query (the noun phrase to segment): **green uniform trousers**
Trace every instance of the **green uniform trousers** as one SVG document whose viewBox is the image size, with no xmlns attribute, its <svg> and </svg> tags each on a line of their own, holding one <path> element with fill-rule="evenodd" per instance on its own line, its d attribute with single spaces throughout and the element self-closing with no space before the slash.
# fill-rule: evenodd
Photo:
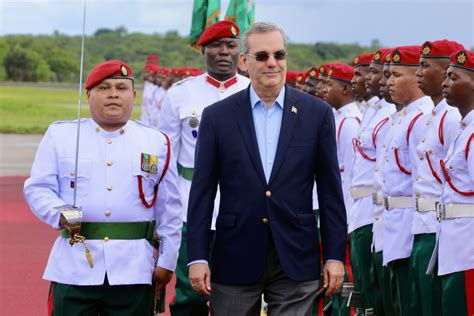
<svg viewBox="0 0 474 316">
<path fill-rule="evenodd" d="M 420 234 L 414 235 L 414 241 L 410 261 L 411 270 L 414 277 L 414 302 L 417 310 L 421 310 L 420 316 L 434 316 L 441 315 L 441 285 L 439 281 L 435 280 L 435 276 L 426 274 L 427 268 L 433 252 L 436 242 L 436 236 L 435 232 L 430 234 Z"/>
<path fill-rule="evenodd" d="M 189 281 L 189 272 L 187 264 L 187 236 L 186 238 L 187 227 L 186 223 L 183 223 L 182 232 L 182 237 L 176 271 L 176 283 L 175 288 L 176 298 L 174 302 L 170 303 L 170 311 L 172 316 L 201 316 L 199 315 L 207 316 L 209 313 L 209 309 L 207 303 L 208 299 L 207 298 L 196 293 L 192 288 Z"/>
<path fill-rule="evenodd" d="M 436 277 L 440 279 L 442 289 L 442 316 L 470 316 L 474 315 L 474 269 L 470 270 L 458 272 Z"/>
<path fill-rule="evenodd" d="M 104 285 L 92 286 L 84 286 L 70 285 L 53 282 L 50 295 L 53 297 L 53 308 L 52 315 L 55 316 L 119 316 L 152 315 L 154 297 L 154 293 L 151 285 L 138 284 L 136 285 L 122 285 L 110 286 L 106 277 Z"/>
<path fill-rule="evenodd" d="M 373 225 L 371 223 L 370 225 L 366 225 L 355 230 L 351 234 L 351 253 L 350 259 L 353 273 L 354 285 L 356 289 L 360 292 L 362 300 L 361 310 L 364 311 L 368 309 L 375 309 L 376 296 L 380 293 L 374 291 L 375 282 L 374 281 L 373 260 L 371 251 L 371 247 L 373 236 L 372 229 Z"/>
<path fill-rule="evenodd" d="M 381 293 L 376 298 L 375 315 L 393 316 L 397 316 L 394 310 L 394 308 L 390 290 L 390 272 L 388 267 L 383 266 L 383 252 L 382 251 L 373 253 L 373 262 L 375 278 L 375 286 L 374 291 Z"/>
<path fill-rule="evenodd" d="M 414 300 L 414 284 L 412 271 L 410 267 L 410 257 L 391 261 L 388 265 L 390 272 L 390 291 L 396 315 L 403 316 L 407 316 L 420 315 L 421 311 L 417 309 Z"/>
</svg>

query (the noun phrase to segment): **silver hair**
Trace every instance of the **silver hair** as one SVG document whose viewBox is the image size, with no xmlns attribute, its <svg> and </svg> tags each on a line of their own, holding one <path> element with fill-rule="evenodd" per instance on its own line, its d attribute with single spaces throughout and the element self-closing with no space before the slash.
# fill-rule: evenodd
<svg viewBox="0 0 474 316">
<path fill-rule="evenodd" d="M 244 54 L 248 54 L 250 49 L 248 41 L 249 36 L 253 34 L 262 33 L 266 33 L 276 31 L 280 32 L 283 38 L 285 51 L 287 47 L 287 40 L 286 36 L 284 32 L 281 28 L 274 24 L 267 22 L 257 22 L 253 24 L 252 24 L 246 31 L 243 36 L 243 52 Z"/>
</svg>

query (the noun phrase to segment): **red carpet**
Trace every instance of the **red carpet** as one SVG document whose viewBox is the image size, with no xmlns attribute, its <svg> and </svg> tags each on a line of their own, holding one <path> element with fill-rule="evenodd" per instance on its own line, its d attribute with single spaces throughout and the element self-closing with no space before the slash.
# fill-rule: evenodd
<svg viewBox="0 0 474 316">
<path fill-rule="evenodd" d="M 42 279 L 43 270 L 46 264 L 50 249 L 58 233 L 49 227 L 34 216 L 24 201 L 22 192 L 24 177 L 0 177 L 0 316 L 14 315 L 18 316 L 43 315 L 47 315 L 47 296 L 50 283 Z M 168 303 L 174 295 L 174 286 L 175 280 L 174 277 L 167 288 L 167 299 Z M 167 311 L 163 315 L 169 315 L 167 303 Z"/>
</svg>

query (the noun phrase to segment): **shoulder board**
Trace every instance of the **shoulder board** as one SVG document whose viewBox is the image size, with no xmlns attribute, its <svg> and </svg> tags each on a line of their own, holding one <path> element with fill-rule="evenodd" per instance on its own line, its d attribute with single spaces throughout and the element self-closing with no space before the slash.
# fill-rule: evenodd
<svg viewBox="0 0 474 316">
<path fill-rule="evenodd" d="M 78 120 L 66 120 L 62 121 L 56 121 L 50 124 L 53 125 L 64 124 L 68 123 L 77 124 Z M 86 121 L 87 119 L 88 118 L 83 118 L 79 121 L 82 123 Z"/>
<path fill-rule="evenodd" d="M 186 78 L 185 78 L 174 83 L 174 85 L 173 83 L 171 87 L 179 86 L 180 85 L 185 82 L 196 78 L 197 77 L 191 76 Z"/>
<path fill-rule="evenodd" d="M 149 125 L 141 121 L 137 120 L 134 121 L 134 122 L 141 126 L 145 127 L 161 132 L 161 130 L 156 127 Z"/>
</svg>

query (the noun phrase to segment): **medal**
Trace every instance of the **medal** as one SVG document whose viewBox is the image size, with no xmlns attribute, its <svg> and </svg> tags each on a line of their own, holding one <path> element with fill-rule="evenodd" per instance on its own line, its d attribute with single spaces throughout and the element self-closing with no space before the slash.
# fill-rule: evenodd
<svg viewBox="0 0 474 316">
<path fill-rule="evenodd" d="M 199 126 L 199 122 L 198 118 L 194 117 L 191 117 L 189 121 L 189 126 L 192 128 L 197 128 Z"/>
<path fill-rule="evenodd" d="M 144 153 L 141 153 L 141 170 L 145 172 L 147 172 L 151 174 L 157 174 L 158 168 L 158 160 L 157 156 L 152 155 Z"/>
</svg>

